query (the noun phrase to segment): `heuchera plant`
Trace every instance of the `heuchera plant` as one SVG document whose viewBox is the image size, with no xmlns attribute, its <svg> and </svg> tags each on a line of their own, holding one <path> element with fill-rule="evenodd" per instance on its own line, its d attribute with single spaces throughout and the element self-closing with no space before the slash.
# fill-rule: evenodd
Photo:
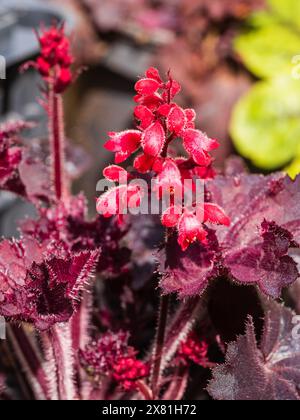
<svg viewBox="0 0 300 420">
<path fill-rule="evenodd" d="M 224 174 L 217 174 L 213 167 L 212 151 L 218 147 L 218 143 L 196 128 L 196 113 L 191 109 L 183 109 L 174 101 L 181 88 L 169 73 L 165 82 L 153 67 L 136 84 L 135 128 L 119 133 L 111 132 L 105 147 L 115 153 L 115 164 L 104 169 L 104 178 L 118 184 L 102 194 L 97 201 L 98 216 L 91 220 L 87 218 L 87 205 L 83 194 L 73 197 L 66 168 L 62 96 L 75 78 L 70 66 L 74 62 L 63 26 L 43 30 L 39 37 L 41 52 L 36 61 L 25 65 L 35 67 L 44 81 L 43 102 L 49 118 L 49 166 L 22 139 L 22 131 L 31 127 L 26 123 L 9 123 L 0 128 L 0 180 L 2 189 L 18 194 L 36 206 L 37 217 L 21 222 L 19 239 L 4 239 L 0 244 L 0 315 L 6 318 L 9 342 L 14 350 L 12 357 L 22 366 L 28 398 L 56 400 L 127 399 L 155 399 L 212 398 L 223 400 L 262 399 L 300 400 L 299 378 L 300 344 L 298 329 L 294 326 L 295 313 L 275 300 L 283 297 L 282 290 L 293 283 L 293 288 L 286 290 L 287 302 L 299 302 L 299 270 L 300 216 L 300 177 L 293 182 L 282 173 L 266 176 L 248 174 L 238 160 L 229 161 Z M 161 204 L 169 197 L 169 206 L 159 215 L 128 215 L 128 209 L 136 211 L 152 191 L 141 189 L 136 181 L 143 179 L 154 187 L 154 195 Z M 11 370 L 0 363 L 0 392 L 3 399 L 15 397 L 14 390 L 8 387 Z M 231 301 L 235 318 L 227 330 L 220 321 L 223 304 Z M 121 164 L 134 155 L 133 169 L 127 171 Z M 204 186 L 202 202 L 197 198 L 197 182 Z M 189 205 L 182 197 L 189 192 L 193 198 Z M 155 329 L 157 301 L 160 300 L 157 329 Z M 228 343 L 225 337 L 237 337 L 236 342 Z M 237 288 L 243 297 L 236 302 Z M 260 324 L 263 313 L 266 321 Z"/>
</svg>

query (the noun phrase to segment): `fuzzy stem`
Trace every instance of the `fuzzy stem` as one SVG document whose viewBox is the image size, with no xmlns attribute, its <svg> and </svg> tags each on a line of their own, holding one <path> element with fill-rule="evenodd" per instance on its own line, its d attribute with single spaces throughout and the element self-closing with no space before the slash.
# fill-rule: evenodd
<svg viewBox="0 0 300 420">
<path fill-rule="evenodd" d="M 187 367 L 179 367 L 178 369 L 177 367 L 177 372 L 175 373 L 174 378 L 170 384 L 169 388 L 168 388 L 163 397 L 163 401 L 164 400 L 178 401 L 182 399 L 186 390 L 188 382 L 189 374 L 189 368 Z"/>
<path fill-rule="evenodd" d="M 167 332 L 165 342 L 165 350 L 163 355 L 163 359 L 161 363 L 161 368 L 163 372 L 167 368 L 169 363 L 172 359 L 176 353 L 179 346 L 182 341 L 184 341 L 189 333 L 193 328 L 196 321 L 200 319 L 205 317 L 206 311 L 206 305 L 204 299 L 198 296 L 190 298 L 181 304 L 173 318 L 174 319 Z"/>
<path fill-rule="evenodd" d="M 161 297 L 159 315 L 158 322 L 158 326 L 154 350 L 154 355 L 152 361 L 152 371 L 151 386 L 154 400 L 157 396 L 161 373 L 161 365 L 164 345 L 168 314 L 170 298 L 167 294 Z"/>
<path fill-rule="evenodd" d="M 55 93 L 53 87 L 50 87 L 49 92 L 49 102 L 48 104 L 49 108 L 48 112 L 49 116 L 49 136 L 51 155 L 51 175 L 54 186 L 55 194 L 57 200 L 60 200 L 66 191 L 64 172 L 65 162 L 65 141 L 64 124 L 63 105 L 62 96 Z"/>
<path fill-rule="evenodd" d="M 60 400 L 76 400 L 77 398 L 74 380 L 75 380 L 74 363 L 72 351 L 72 345 L 71 330 L 69 324 L 61 324 L 53 327 L 49 332 L 49 339 L 52 345 L 54 355 L 56 363 L 56 369 L 58 384 L 58 392 Z"/>
<path fill-rule="evenodd" d="M 8 325 L 7 329 L 9 338 L 15 351 L 22 368 L 26 376 L 27 380 L 31 387 L 37 400 L 44 400 L 49 399 L 49 391 L 47 377 L 45 372 L 41 365 L 40 355 L 36 351 L 36 350 L 31 344 L 23 328 L 16 327 L 12 325 Z"/>
<path fill-rule="evenodd" d="M 140 380 L 139 382 L 138 380 L 136 386 L 137 384 L 138 389 L 145 399 L 146 400 L 153 400 L 153 394 L 151 390 L 145 382 Z"/>
<path fill-rule="evenodd" d="M 59 400 L 58 389 L 58 385 L 57 370 L 54 352 L 53 346 L 48 333 L 40 333 L 41 339 L 44 355 L 44 359 L 43 366 L 47 376 L 48 385 L 49 389 L 49 396 L 50 400 L 54 401 Z"/>
<path fill-rule="evenodd" d="M 72 345 L 74 353 L 75 362 L 79 367 L 78 377 L 79 383 L 79 393 L 82 400 L 87 400 L 91 392 L 91 385 L 90 381 L 86 380 L 86 375 L 84 369 L 80 367 L 80 364 L 78 355 L 80 349 L 84 349 L 89 342 L 91 335 L 91 322 L 93 302 L 93 296 L 90 290 L 83 291 L 83 297 L 80 306 L 79 310 L 74 314 L 71 320 L 72 338 Z"/>
</svg>

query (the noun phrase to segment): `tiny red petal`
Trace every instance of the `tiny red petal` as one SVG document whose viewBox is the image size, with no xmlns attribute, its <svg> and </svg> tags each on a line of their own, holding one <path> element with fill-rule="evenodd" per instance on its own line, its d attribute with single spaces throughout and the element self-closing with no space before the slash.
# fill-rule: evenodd
<svg viewBox="0 0 300 420">
<path fill-rule="evenodd" d="M 195 167 L 193 171 L 195 176 L 201 179 L 208 180 L 214 179 L 215 178 L 217 173 L 216 172 L 213 168 L 211 164 L 210 166 L 204 167 Z"/>
<path fill-rule="evenodd" d="M 115 162 L 118 164 L 123 162 L 140 147 L 140 143 L 142 134 L 140 131 L 134 130 L 123 131 L 125 132 L 113 133 L 115 132 L 109 133 L 110 139 L 105 143 L 104 147 L 109 151 L 116 152 Z"/>
<path fill-rule="evenodd" d="M 135 86 L 135 90 L 139 93 L 138 94 L 145 96 L 150 96 L 156 93 L 159 88 L 160 88 L 160 84 L 157 80 L 148 78 L 145 78 L 138 81 Z"/>
<path fill-rule="evenodd" d="M 129 185 L 123 197 L 126 203 L 128 208 L 138 208 L 141 204 L 144 195 L 142 190 L 141 190 L 139 186 L 135 185 Z"/>
<path fill-rule="evenodd" d="M 119 182 L 121 183 L 127 180 L 129 176 L 128 172 L 123 168 L 119 166 L 115 165 L 110 165 L 104 169 L 103 174 L 105 178 L 113 182 Z"/>
<path fill-rule="evenodd" d="M 158 112 L 161 116 L 166 117 L 168 116 L 171 110 L 172 106 L 171 104 L 164 104 L 159 107 L 157 112 Z"/>
<path fill-rule="evenodd" d="M 170 112 L 167 119 L 167 126 L 169 130 L 169 131 L 173 132 L 178 135 L 185 127 L 187 120 L 184 110 L 178 106 L 174 106 L 170 111 Z"/>
<path fill-rule="evenodd" d="M 207 166 L 212 162 L 207 152 L 214 150 L 218 147 L 218 142 L 214 140 L 209 139 L 205 134 L 198 130 L 189 129 L 184 131 L 183 136 L 184 147 L 194 160 L 197 163 L 202 166 Z"/>
<path fill-rule="evenodd" d="M 152 169 L 155 159 L 154 157 L 146 155 L 147 154 L 142 154 L 137 157 L 134 162 L 134 168 L 139 172 L 143 174 L 144 173 L 146 173 L 152 170 Z"/>
<path fill-rule="evenodd" d="M 142 145 L 145 153 L 149 155 L 154 157 L 158 156 L 161 152 L 163 148 L 165 141 L 166 138 L 164 129 L 162 125 L 159 121 L 157 121 L 147 128 L 143 134 L 142 139 Z"/>
<path fill-rule="evenodd" d="M 157 157 L 154 161 L 153 165 L 152 170 L 157 173 L 161 173 L 162 171 L 163 166 L 165 161 L 165 159 L 161 157 Z"/>
<path fill-rule="evenodd" d="M 73 77 L 70 69 L 68 68 L 61 68 L 60 72 L 54 87 L 56 93 L 63 93 L 72 82 L 72 77 Z"/>
<path fill-rule="evenodd" d="M 155 187 L 157 191 L 159 196 L 166 194 L 170 194 L 178 196 L 182 195 L 183 188 L 180 170 L 178 168 L 175 162 L 171 159 L 166 159 L 162 165 L 162 169 L 156 179 L 156 187 Z"/>
<path fill-rule="evenodd" d="M 154 94 L 149 96 L 137 95 L 136 95 L 134 99 L 137 104 L 143 105 L 150 109 L 150 110 L 155 111 L 159 108 L 160 105 L 162 105 L 163 101 L 162 97 L 157 93 Z"/>
<path fill-rule="evenodd" d="M 169 80 L 166 85 L 167 92 L 164 92 L 163 96 L 164 100 L 168 100 L 170 99 L 172 100 L 181 90 L 181 86 L 177 81 L 173 80 Z"/>
<path fill-rule="evenodd" d="M 120 205 L 120 193 L 124 190 L 120 187 L 116 187 L 109 190 L 103 194 L 98 198 L 97 203 L 97 212 L 107 218 L 108 218 L 115 215 L 119 213 Z"/>
<path fill-rule="evenodd" d="M 185 111 L 184 111 L 188 122 L 194 122 L 196 119 L 196 113 L 194 109 L 185 109 Z"/>
<path fill-rule="evenodd" d="M 159 73 L 158 69 L 151 67 L 146 72 L 146 77 L 155 80 L 161 84 L 162 84 L 162 80 Z"/>
<path fill-rule="evenodd" d="M 141 121 L 141 128 L 144 129 L 148 128 L 153 122 L 155 117 L 154 116 L 153 112 L 148 108 L 147 107 L 142 105 L 138 105 L 135 109 L 134 114 L 137 119 Z"/>
<path fill-rule="evenodd" d="M 130 157 L 131 153 L 127 152 L 116 152 L 115 157 L 115 164 L 120 164 L 124 162 Z"/>
<path fill-rule="evenodd" d="M 186 251 L 189 246 L 198 240 L 203 243 L 207 242 L 206 241 L 207 233 L 204 229 L 201 222 L 197 218 L 192 212 L 186 211 L 181 217 L 179 221 L 178 228 L 179 233 L 178 242 L 181 247 L 183 251 Z"/>
<path fill-rule="evenodd" d="M 209 203 L 205 203 L 204 206 L 204 222 L 209 222 L 214 224 L 218 224 L 228 226 L 230 226 L 231 222 L 229 217 L 225 214 L 224 210 L 219 206 L 215 204 Z"/>
<path fill-rule="evenodd" d="M 169 208 L 163 213 L 163 214 L 161 219 L 162 223 L 165 227 L 172 228 L 176 226 L 177 226 L 179 220 L 182 214 L 182 208 L 181 208 L 178 206 L 173 206 Z"/>
<path fill-rule="evenodd" d="M 40 73 L 43 77 L 47 77 L 49 76 L 50 68 L 51 68 L 49 63 L 42 57 L 38 57 L 37 62 L 36 61 L 37 68 Z"/>
</svg>

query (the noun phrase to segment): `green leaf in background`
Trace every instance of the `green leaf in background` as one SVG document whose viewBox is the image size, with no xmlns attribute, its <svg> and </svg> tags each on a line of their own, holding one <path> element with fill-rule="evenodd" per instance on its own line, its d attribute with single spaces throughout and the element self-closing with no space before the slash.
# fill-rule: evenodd
<svg viewBox="0 0 300 420">
<path fill-rule="evenodd" d="M 288 23 L 293 23 L 296 27 L 300 28 L 300 1 L 298 0 L 268 0 L 268 2 L 272 9 L 274 13 L 276 13 L 280 18 Z"/>
<path fill-rule="evenodd" d="M 300 172 L 300 0 L 268 0 L 268 8 L 253 14 L 249 20 L 248 32 L 244 33 L 235 39 L 235 48 L 241 57 L 246 67 L 256 76 L 265 80 L 255 84 L 248 94 L 239 101 L 233 113 L 231 124 L 231 134 L 235 145 L 240 154 L 250 159 L 255 166 L 267 170 L 275 170 L 287 165 L 286 171 L 293 177 Z"/>
<path fill-rule="evenodd" d="M 300 172 L 300 155 L 286 168 L 286 171 L 291 178 L 293 179 L 297 178 L 296 177 Z"/>
<path fill-rule="evenodd" d="M 248 33 L 239 36 L 235 41 L 235 49 L 241 57 L 247 68 L 255 75 L 261 78 L 268 78 L 275 77 L 279 74 L 286 73 L 291 73 L 291 63 L 294 56 L 300 54 L 300 31 L 299 34 L 289 29 L 289 27 L 275 23 L 273 24 L 268 24 L 253 30 Z"/>
<path fill-rule="evenodd" d="M 254 165 L 260 168 L 271 170 L 277 169 L 289 163 L 297 154 L 300 141 L 300 80 L 295 80 L 290 76 L 282 76 L 271 80 L 257 83 L 238 103 L 234 111 L 231 124 L 231 135 L 235 145 L 240 154 L 252 161 Z"/>
</svg>

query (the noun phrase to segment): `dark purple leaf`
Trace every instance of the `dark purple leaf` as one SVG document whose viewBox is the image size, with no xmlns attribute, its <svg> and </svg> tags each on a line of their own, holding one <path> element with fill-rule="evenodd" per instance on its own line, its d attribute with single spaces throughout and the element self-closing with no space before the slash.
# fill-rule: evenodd
<svg viewBox="0 0 300 420">
<path fill-rule="evenodd" d="M 167 244 L 166 251 L 162 250 L 159 257 L 160 263 L 159 271 L 163 274 L 161 284 L 164 293 L 176 292 L 182 297 L 202 293 L 207 286 L 210 280 L 222 274 L 241 284 L 249 284 L 258 285 L 261 291 L 270 296 L 276 298 L 280 296 L 283 288 L 294 283 L 299 276 L 297 264 L 291 252 L 299 247 L 300 239 L 300 177 L 294 182 L 289 178 L 280 173 L 268 176 L 256 175 L 249 175 L 243 172 L 239 165 L 236 169 L 234 164 L 232 168 L 234 176 L 219 176 L 214 180 L 206 182 L 206 199 L 222 207 L 231 220 L 231 224 L 229 228 L 225 226 L 213 227 L 216 233 L 214 239 L 211 233 L 207 247 L 200 245 L 195 245 L 185 252 L 181 252 L 175 242 Z"/>
<path fill-rule="evenodd" d="M 21 230 L 24 236 L 34 237 L 37 241 L 42 242 L 52 240 L 64 241 L 71 252 L 79 253 L 87 250 L 91 251 L 101 249 L 101 257 L 98 262 L 97 269 L 98 272 L 105 272 L 112 275 L 119 274 L 128 263 L 130 258 L 130 253 L 128 249 L 120 245 L 120 242 L 127 232 L 127 227 L 122 228 L 117 225 L 114 220 L 105 219 L 98 216 L 93 220 L 87 221 L 87 210 L 86 199 L 82 194 L 77 196 L 66 199 L 55 207 L 48 209 L 43 208 L 39 210 L 39 218 L 35 220 L 27 220 L 21 224 Z"/>
<path fill-rule="evenodd" d="M 296 327 L 293 323 L 294 313 L 281 305 L 274 302 L 265 303 L 265 324 L 263 336 L 258 347 L 252 319 L 249 319 L 246 329 L 246 334 L 238 338 L 236 342 L 229 344 L 226 356 L 226 363 L 217 367 L 213 371 L 213 378 L 208 387 L 208 391 L 215 400 L 300 400 L 300 340 L 293 333 Z"/>
<path fill-rule="evenodd" d="M 40 244 L 31 238 L 26 238 L 17 242 L 3 241 L 0 245 L 0 314 L 14 321 L 23 320 L 27 322 L 32 322 L 41 330 L 47 329 L 56 322 L 65 322 L 69 320 L 73 313 L 80 297 L 80 292 L 93 273 L 99 259 L 99 250 L 83 252 L 79 254 L 71 254 L 63 242 L 46 243 Z"/>
<path fill-rule="evenodd" d="M 217 228 L 217 235 L 220 245 L 223 250 L 224 266 L 229 270 L 229 276 L 239 283 L 248 284 L 257 284 L 264 293 L 273 297 L 280 297 L 282 288 L 294 283 L 299 276 L 296 262 L 288 255 L 290 250 L 298 246 L 300 239 L 300 209 L 298 204 L 300 197 L 300 177 L 294 182 L 281 174 L 277 174 L 265 177 L 253 175 L 240 174 L 233 178 L 221 177 L 207 184 L 211 200 L 222 206 L 232 222 L 229 229 Z"/>
<path fill-rule="evenodd" d="M 300 314 L 300 277 L 290 288 L 289 290 L 289 294 L 294 304 L 294 307 L 297 313 Z M 300 249 L 296 248 L 289 251 L 289 255 L 294 259 L 297 264 L 299 273 L 300 271 Z"/>
<path fill-rule="evenodd" d="M 169 239 L 166 247 L 161 250 L 158 255 L 159 263 L 159 270 L 163 275 L 161 281 L 161 287 L 165 293 L 170 293 L 177 292 L 181 297 L 185 297 L 203 293 L 208 284 L 209 280 L 217 276 L 218 272 L 218 258 L 220 257 L 217 242 L 213 231 L 210 231 L 208 237 L 208 246 L 205 246 L 200 243 L 196 243 L 192 245 L 184 252 L 178 244 L 176 235 L 172 235 Z"/>
</svg>

